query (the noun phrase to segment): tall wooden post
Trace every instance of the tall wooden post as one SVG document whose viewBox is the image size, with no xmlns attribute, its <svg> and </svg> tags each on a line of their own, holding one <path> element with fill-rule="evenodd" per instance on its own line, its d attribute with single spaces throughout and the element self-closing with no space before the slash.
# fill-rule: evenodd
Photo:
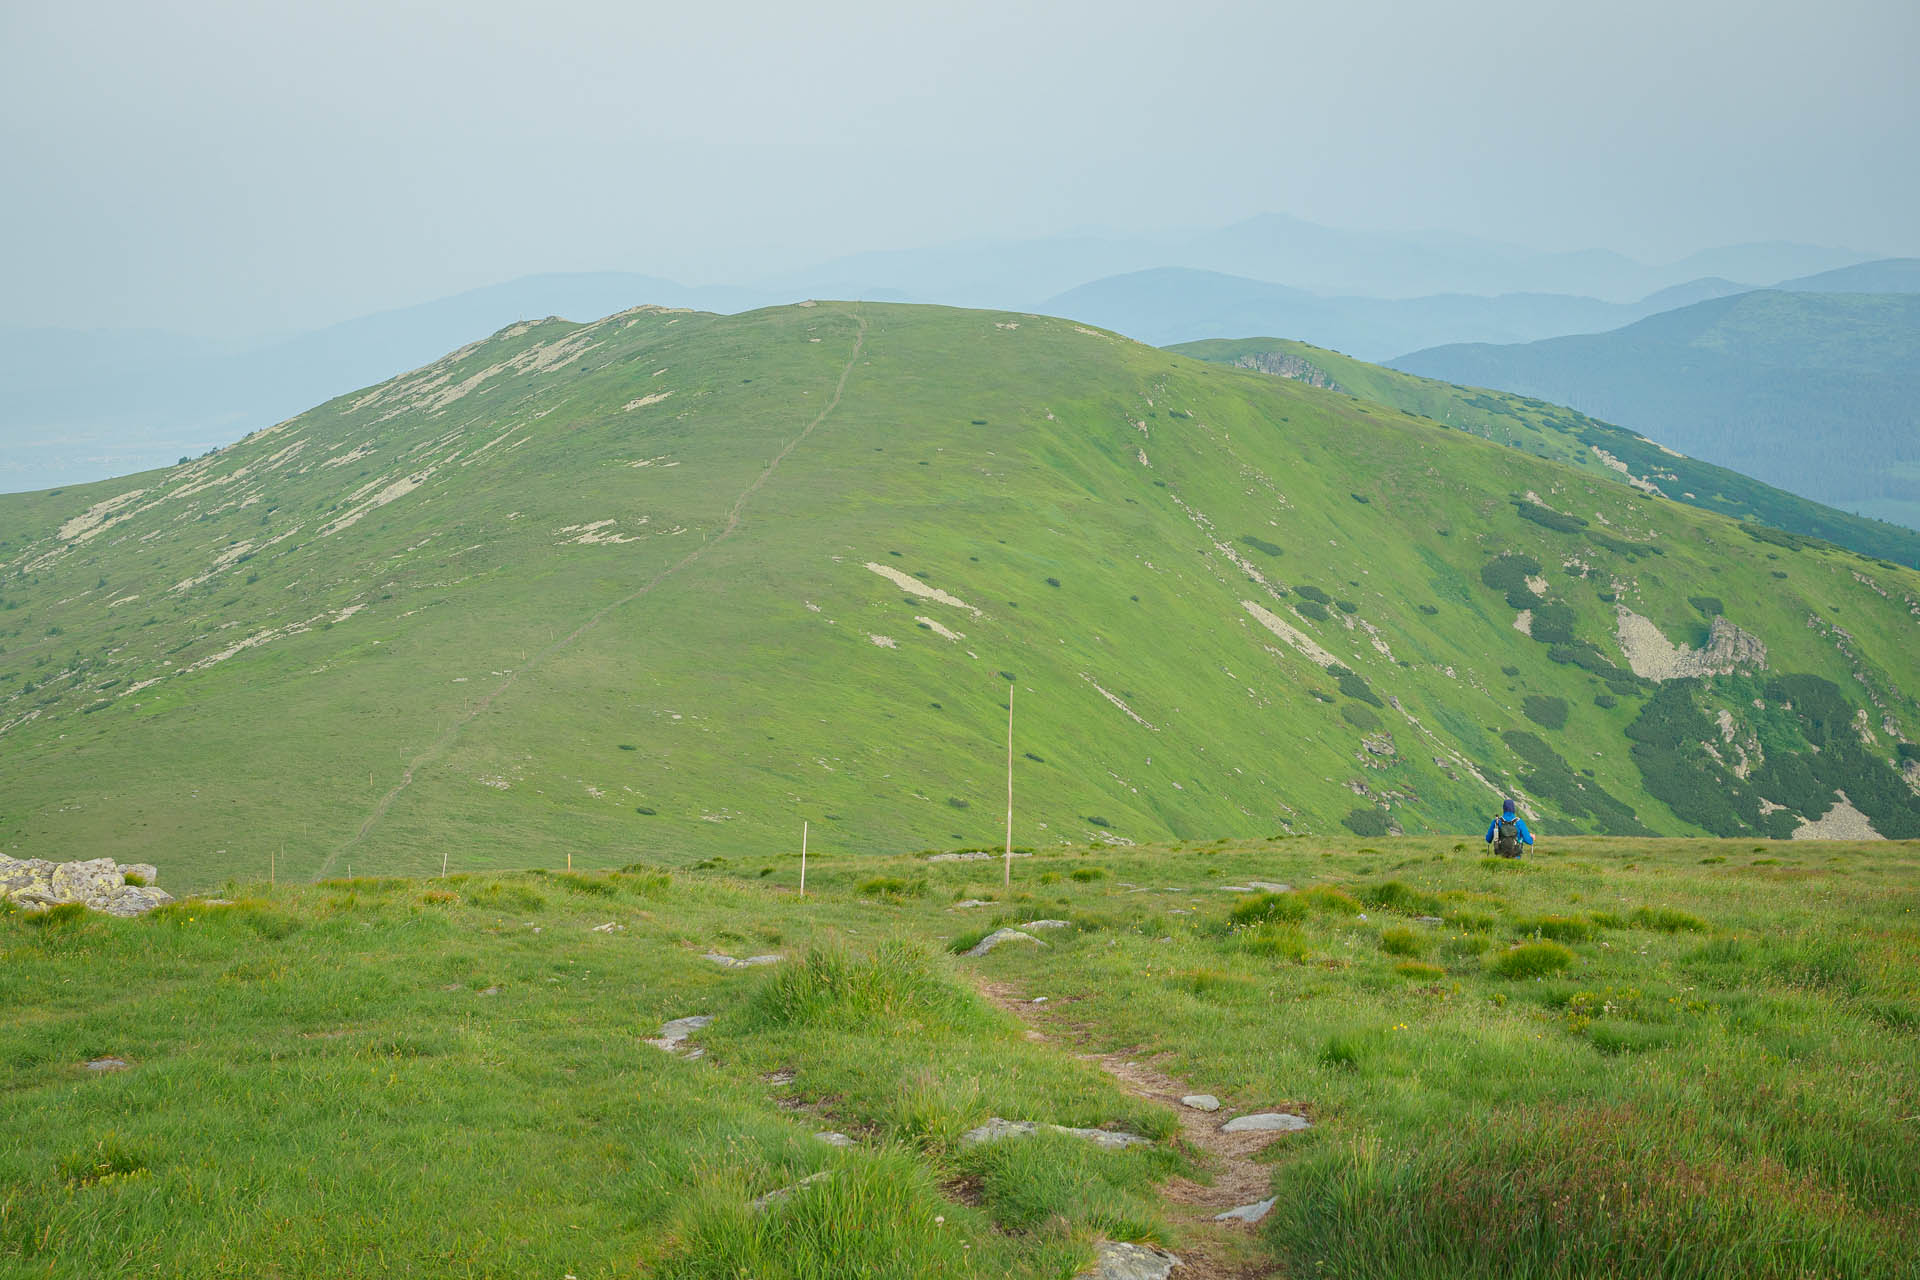
<svg viewBox="0 0 1920 1280">
<path fill-rule="evenodd" d="M 1003 876 L 1003 887 L 1010 888 L 1011 876 L 1013 808 L 1013 683 L 1009 681 L 1008 702 L 1007 766 L 1007 813 L 1005 839 L 1005 852 Z"/>
<path fill-rule="evenodd" d="M 808 832 L 808 822 L 803 819 L 803 831 L 800 870 L 799 889 L 799 896 L 804 898 L 805 892 Z"/>
</svg>

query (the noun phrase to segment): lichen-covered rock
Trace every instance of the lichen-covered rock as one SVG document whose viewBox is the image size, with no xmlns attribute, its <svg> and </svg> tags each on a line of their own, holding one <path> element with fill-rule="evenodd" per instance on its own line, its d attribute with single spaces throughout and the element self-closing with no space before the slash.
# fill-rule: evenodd
<svg viewBox="0 0 1920 1280">
<path fill-rule="evenodd" d="M 173 901 L 173 896 L 158 887 L 124 885 L 107 894 L 87 899 L 86 904 L 89 909 L 118 917 L 129 917 L 141 914 Z"/>
<path fill-rule="evenodd" d="M 17 860 L 0 855 L 0 897 L 26 906 L 50 905 L 58 900 L 54 893 L 52 880 L 57 864 L 41 859 Z"/>
<path fill-rule="evenodd" d="M 172 896 L 152 885 L 159 873 L 151 864 L 119 865 L 109 857 L 61 864 L 39 859 L 19 860 L 0 855 L 0 899 L 34 910 L 70 903 L 84 904 L 90 909 L 121 917 L 137 915 L 173 900 Z M 127 885 L 128 872 L 145 881 L 145 885 Z"/>
<path fill-rule="evenodd" d="M 112 858 L 100 858 L 90 860 L 58 864 L 54 870 L 52 884 L 55 895 L 61 902 L 84 902 L 91 898 L 105 895 L 124 886 L 124 879 Z"/>
<path fill-rule="evenodd" d="M 1001 928 L 988 935 L 962 954 L 968 957 L 976 957 L 988 953 L 1003 943 L 1019 941 L 1041 946 L 1047 945 L 1028 934 L 1013 928 Z"/>
</svg>

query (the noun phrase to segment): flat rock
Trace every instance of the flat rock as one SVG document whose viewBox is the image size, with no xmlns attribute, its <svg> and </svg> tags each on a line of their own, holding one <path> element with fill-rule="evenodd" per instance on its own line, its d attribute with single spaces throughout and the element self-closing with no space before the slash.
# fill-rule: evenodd
<svg viewBox="0 0 1920 1280">
<path fill-rule="evenodd" d="M 715 963 L 723 968 L 741 968 L 762 966 L 780 963 L 784 957 L 777 954 L 766 954 L 743 958 L 736 958 L 730 955 L 711 951 L 705 954 L 704 958 Z"/>
<path fill-rule="evenodd" d="M 94 1072 L 111 1072 L 129 1069 L 130 1064 L 124 1059 L 117 1056 L 105 1056 L 82 1063 L 83 1069 Z"/>
<path fill-rule="evenodd" d="M 669 1053 L 679 1053 L 681 1045 L 691 1034 L 709 1025 L 713 1019 L 713 1015 L 694 1015 L 666 1022 L 661 1028 L 658 1036 L 646 1042 Z M 699 1056 L 699 1050 L 688 1053 L 689 1057 Z"/>
<path fill-rule="evenodd" d="M 1250 889 L 1278 893 L 1291 892 L 1291 885 L 1260 880 L 1252 880 L 1248 882 Z"/>
<path fill-rule="evenodd" d="M 1165 1280 L 1173 1269 L 1182 1265 L 1177 1256 L 1155 1247 L 1129 1243 L 1107 1242 L 1100 1245 L 1095 1266 L 1079 1275 L 1075 1280 Z"/>
<path fill-rule="evenodd" d="M 1417 922 L 1428 925 L 1439 925 L 1444 924 L 1443 918 L 1435 916 L 1419 916 L 1415 918 Z"/>
<path fill-rule="evenodd" d="M 1221 1105 L 1218 1099 L 1212 1095 L 1201 1094 L 1183 1096 L 1181 1100 L 1182 1104 L 1190 1108 L 1206 1112 L 1213 1112 L 1219 1110 Z"/>
<path fill-rule="evenodd" d="M 832 1170 L 823 1170 L 810 1175 L 791 1185 L 762 1195 L 751 1202 L 751 1208 L 756 1212 L 760 1212 L 806 1188 L 822 1181 L 832 1176 Z"/>
<path fill-rule="evenodd" d="M 967 909 L 990 905 L 989 900 L 973 899 L 965 899 L 955 903 L 948 909 L 953 910 Z"/>
<path fill-rule="evenodd" d="M 1096 1129 L 1078 1128 L 1048 1124 L 1044 1125 L 1031 1121 L 1013 1121 L 993 1116 L 987 1123 L 963 1134 L 960 1141 L 963 1146 L 977 1145 L 1007 1138 L 1032 1136 L 1042 1128 L 1087 1140 L 1107 1149 L 1122 1149 L 1137 1145 L 1151 1145 L 1151 1139 L 1135 1134 Z"/>
<path fill-rule="evenodd" d="M 1311 1122 L 1305 1117 L 1289 1113 L 1256 1113 L 1235 1117 L 1222 1126 L 1222 1131 L 1231 1133 L 1264 1131 L 1287 1132 L 1304 1130 L 1311 1127 Z"/>
<path fill-rule="evenodd" d="M 1249 1223 L 1258 1223 L 1274 1208 L 1278 1197 L 1271 1197 L 1265 1200 L 1237 1207 L 1215 1215 L 1214 1221 L 1241 1221 Z"/>
<path fill-rule="evenodd" d="M 962 954 L 969 957 L 975 957 L 986 954 L 1005 942 L 1018 941 L 1044 946 L 1044 943 L 1028 934 L 1013 928 L 1002 928 L 988 935 Z"/>
<path fill-rule="evenodd" d="M 1052 919 L 1042 919 L 1024 923 L 1018 927 L 1025 930 L 1042 929 L 1061 929 L 1070 927 L 1070 923 L 1064 920 Z"/>
<path fill-rule="evenodd" d="M 615 921 L 611 921 L 592 927 L 591 932 L 611 934 L 615 932 L 624 931 L 624 925 Z"/>
<path fill-rule="evenodd" d="M 855 1145 L 855 1140 L 849 1136 L 837 1131 L 821 1131 L 813 1134 L 814 1138 L 828 1145 L 838 1147 L 851 1147 Z"/>
<path fill-rule="evenodd" d="M 1242 893 L 1253 892 L 1253 886 L 1249 885 L 1239 885 L 1225 885 L 1215 886 L 1218 891 Z"/>
</svg>

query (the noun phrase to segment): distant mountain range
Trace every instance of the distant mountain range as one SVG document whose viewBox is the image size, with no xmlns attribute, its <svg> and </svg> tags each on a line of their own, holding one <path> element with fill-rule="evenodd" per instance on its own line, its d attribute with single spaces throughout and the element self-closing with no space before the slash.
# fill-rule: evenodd
<svg viewBox="0 0 1920 1280">
<path fill-rule="evenodd" d="M 218 343 L 163 332 L 0 329 L 0 491 L 51 487 L 136 471 L 207 451 L 337 393 L 411 369 L 456 346 L 520 320 L 599 315 L 643 302 L 732 314 L 812 296 L 937 302 L 1063 312 L 1157 342 L 1274 332 L 1380 359 L 1418 348 L 1461 341 L 1507 342 L 1609 328 L 1664 309 L 1740 290 L 1737 279 L 1768 280 L 1830 270 L 1865 271 L 1856 252 L 1786 244 L 1735 246 L 1652 267 L 1609 252 L 1543 253 L 1459 236 L 1342 231 L 1272 214 L 1222 229 L 1155 236 L 1089 235 L 975 243 L 850 257 L 741 287 L 689 287 L 659 277 L 615 272 L 532 276 L 270 342 Z"/>
<path fill-rule="evenodd" d="M 1837 507 L 1920 528 L 1920 293 L 1811 293 L 1772 289 L 1706 301 L 1645 319 L 1609 333 L 1563 337 L 1517 345 L 1464 344 L 1434 347 L 1388 362 L 1405 372 L 1554 401 L 1627 427 L 1677 449 Z M 1914 282 L 1920 265 L 1909 261 L 1835 273 L 1839 280 L 1859 287 Z M 1818 277 L 1795 284 L 1820 288 L 1833 279 Z"/>
</svg>

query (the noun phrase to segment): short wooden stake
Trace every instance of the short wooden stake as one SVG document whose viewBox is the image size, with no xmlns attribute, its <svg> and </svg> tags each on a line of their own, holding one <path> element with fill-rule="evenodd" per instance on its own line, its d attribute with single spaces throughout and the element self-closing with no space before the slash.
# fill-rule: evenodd
<svg viewBox="0 0 1920 1280">
<path fill-rule="evenodd" d="M 448 853 L 446 847 L 443 845 L 443 854 L 441 875 L 444 879 L 447 874 L 447 863 Z"/>
<path fill-rule="evenodd" d="M 809 824 L 803 819 L 803 830 L 799 884 L 799 896 L 804 898 L 805 892 L 808 834 Z"/>
</svg>

